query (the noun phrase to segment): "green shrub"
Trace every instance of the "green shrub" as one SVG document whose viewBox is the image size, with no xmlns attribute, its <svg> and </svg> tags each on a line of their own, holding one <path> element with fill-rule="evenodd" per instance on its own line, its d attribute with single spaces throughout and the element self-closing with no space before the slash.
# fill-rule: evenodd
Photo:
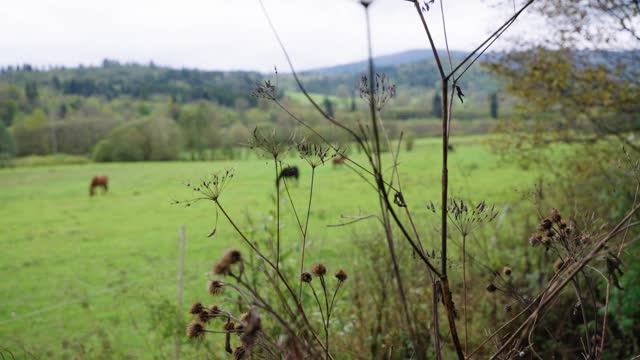
<svg viewBox="0 0 640 360">
<path fill-rule="evenodd" d="M 181 146 L 180 135 L 179 129 L 174 122 L 168 119 L 145 119 L 132 122 L 118 127 L 109 133 L 109 135 L 95 146 L 93 156 L 94 160 L 99 162 L 120 161 L 157 161 L 174 160 L 178 159 Z"/>
</svg>

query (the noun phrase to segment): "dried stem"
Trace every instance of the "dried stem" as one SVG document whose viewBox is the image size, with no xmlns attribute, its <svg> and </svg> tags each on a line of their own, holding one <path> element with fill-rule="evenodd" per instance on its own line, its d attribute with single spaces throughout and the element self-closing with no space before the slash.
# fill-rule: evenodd
<svg viewBox="0 0 640 360">
<path fill-rule="evenodd" d="M 285 286 L 291 296 L 296 302 L 297 308 L 306 326 L 316 341 L 321 346 L 323 350 L 326 350 L 324 345 L 317 335 L 307 317 L 303 307 L 299 301 L 297 301 L 297 297 L 295 293 L 284 276 L 268 258 L 264 256 L 260 250 L 248 239 L 226 212 L 217 199 L 214 201 L 220 210 L 235 230 L 257 255 L 269 265 L 275 272 Z M 328 357 L 332 358 L 330 353 Z"/>
<path fill-rule="evenodd" d="M 411 337 L 411 340 L 419 358 L 423 356 L 420 350 L 419 343 L 414 330 L 403 285 L 399 267 L 395 251 L 393 236 L 385 203 L 383 199 L 386 198 L 385 184 L 383 180 L 381 156 L 380 140 L 376 115 L 376 108 L 374 98 L 375 94 L 374 81 L 374 68 L 372 50 L 371 32 L 369 8 L 368 3 L 362 2 L 365 13 L 367 36 L 368 51 L 369 91 L 370 98 L 369 102 L 371 121 L 374 138 L 374 148 L 376 160 L 371 162 L 374 171 L 378 192 L 380 207 L 382 213 L 386 239 L 393 265 L 394 274 L 397 282 L 399 296 L 402 304 L 407 328 Z"/>
<path fill-rule="evenodd" d="M 602 333 L 600 341 L 600 349 L 596 349 L 597 353 L 597 359 L 601 359 L 604 352 L 604 348 L 606 333 L 608 314 L 608 310 L 610 297 L 611 287 L 611 276 L 607 276 L 607 282 L 605 303 L 602 326 Z"/>
<path fill-rule="evenodd" d="M 468 330 L 467 307 L 467 293 L 466 270 L 466 237 L 467 237 L 466 233 L 463 233 L 462 246 L 462 259 L 463 281 L 463 314 L 464 320 L 465 342 L 465 347 L 464 352 L 468 354 Z"/>
<path fill-rule="evenodd" d="M 312 166 L 311 182 L 309 196 L 308 205 L 303 235 L 301 250 L 300 270 L 300 274 L 302 274 L 304 270 L 304 261 L 306 245 L 306 241 L 308 232 L 308 226 L 311 212 L 311 207 L 313 194 L 315 173 L 315 166 Z M 302 291 L 302 278 L 300 278 L 299 285 L 299 290 L 298 301 L 301 301 Z"/>
<path fill-rule="evenodd" d="M 627 214 L 607 235 L 603 237 L 581 261 L 572 266 L 563 279 L 550 283 L 543 293 L 537 309 L 522 324 L 503 344 L 490 358 L 494 359 L 506 349 L 520 332 L 533 321 L 537 320 L 539 315 L 557 296 L 578 273 L 592 260 L 600 254 L 600 252 L 607 242 L 620 233 L 623 226 L 628 220 L 640 210 L 640 206 L 636 206 L 627 213 Z"/>
<path fill-rule="evenodd" d="M 276 245 L 276 272 L 279 268 L 280 254 L 280 187 L 279 174 L 278 163 L 277 159 L 274 159 L 275 168 L 276 186 Z M 284 178 L 283 181 L 287 181 Z"/>
</svg>

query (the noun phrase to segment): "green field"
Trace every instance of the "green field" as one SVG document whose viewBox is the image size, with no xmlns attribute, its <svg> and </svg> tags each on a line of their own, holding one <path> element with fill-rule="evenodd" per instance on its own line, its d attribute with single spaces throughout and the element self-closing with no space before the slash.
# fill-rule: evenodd
<svg viewBox="0 0 640 360">
<path fill-rule="evenodd" d="M 92 164 L 21 168 L 0 170 L 0 275 L 0 345 L 21 357 L 27 351 L 39 358 L 165 358 L 172 352 L 173 340 L 165 338 L 165 328 L 172 325 L 152 320 L 160 316 L 173 319 L 172 306 L 175 302 L 179 226 L 185 224 L 187 231 L 184 308 L 193 301 L 206 298 L 205 279 L 212 262 L 228 247 L 242 245 L 228 224 L 221 216 L 216 236 L 207 238 L 215 222 L 215 212 L 211 203 L 202 202 L 190 207 L 170 204 L 172 199 L 188 199 L 192 194 L 182 183 L 228 167 L 235 168 L 235 178 L 219 200 L 238 222 L 246 225 L 247 214 L 252 218 L 252 227 L 271 223 L 274 189 L 273 164 L 264 159 L 236 162 L 189 162 Z M 373 231 L 375 222 L 348 227 L 325 227 L 342 222 L 340 215 L 366 215 L 376 212 L 376 198 L 373 190 L 348 169 L 326 165 L 318 170 L 311 223 L 309 261 L 322 260 L 331 268 L 348 267 L 351 253 L 335 250 L 338 245 L 347 247 L 352 231 Z M 488 149 L 479 138 L 458 138 L 452 140 L 456 146 L 450 161 L 451 195 L 468 199 L 487 201 L 503 208 L 520 200 L 533 183 L 530 176 Z M 405 196 L 419 220 L 431 216 L 424 206 L 426 201 L 438 202 L 440 187 L 440 142 L 436 139 L 418 141 L 413 151 L 401 153 L 400 166 Z M 292 184 L 291 195 L 298 211 L 303 213 L 309 186 L 310 169 L 297 157 L 291 155 L 287 162 L 301 166 L 301 178 L 298 185 Z M 285 198 L 283 204 L 284 245 L 296 253 L 295 220 Z M 88 187 L 91 177 L 98 174 L 108 174 L 111 188 L 108 194 L 88 197 Z M 390 164 L 388 155 L 383 162 Z"/>
</svg>

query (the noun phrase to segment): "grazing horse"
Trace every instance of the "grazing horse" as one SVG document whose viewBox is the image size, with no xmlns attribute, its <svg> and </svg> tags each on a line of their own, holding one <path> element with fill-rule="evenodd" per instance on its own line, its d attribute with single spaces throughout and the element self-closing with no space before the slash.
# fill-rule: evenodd
<svg viewBox="0 0 640 360">
<path fill-rule="evenodd" d="M 333 158 L 332 162 L 334 167 L 340 165 L 344 164 L 347 159 L 345 156 L 341 155 L 337 155 L 337 156 Z"/>
<path fill-rule="evenodd" d="M 90 189 L 90 196 L 93 196 L 95 193 L 95 188 L 97 187 L 101 187 L 103 188 L 105 193 L 107 192 L 108 188 L 108 177 L 103 175 L 101 176 L 94 176 L 91 182 Z"/>
<path fill-rule="evenodd" d="M 292 167 L 287 167 L 283 168 L 278 177 L 276 183 L 278 185 L 281 178 L 295 178 L 297 181 L 299 178 L 299 170 L 297 166 L 290 166 Z"/>
</svg>

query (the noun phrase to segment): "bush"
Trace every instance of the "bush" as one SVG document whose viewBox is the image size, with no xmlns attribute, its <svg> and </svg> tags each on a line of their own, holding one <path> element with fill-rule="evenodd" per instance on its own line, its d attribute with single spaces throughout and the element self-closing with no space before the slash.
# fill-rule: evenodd
<svg viewBox="0 0 640 360">
<path fill-rule="evenodd" d="M 174 122 L 168 119 L 145 119 L 126 124 L 119 127 L 110 132 L 106 139 L 99 142 L 94 149 L 94 160 L 99 162 L 120 161 L 157 161 L 174 160 L 178 159 L 181 144 L 180 137 L 180 133 Z"/>
<path fill-rule="evenodd" d="M 5 126 L 3 122 L 0 122 L 0 154 L 6 154 L 7 157 L 13 156 L 15 153 L 15 142 L 11 134 Z"/>
</svg>

